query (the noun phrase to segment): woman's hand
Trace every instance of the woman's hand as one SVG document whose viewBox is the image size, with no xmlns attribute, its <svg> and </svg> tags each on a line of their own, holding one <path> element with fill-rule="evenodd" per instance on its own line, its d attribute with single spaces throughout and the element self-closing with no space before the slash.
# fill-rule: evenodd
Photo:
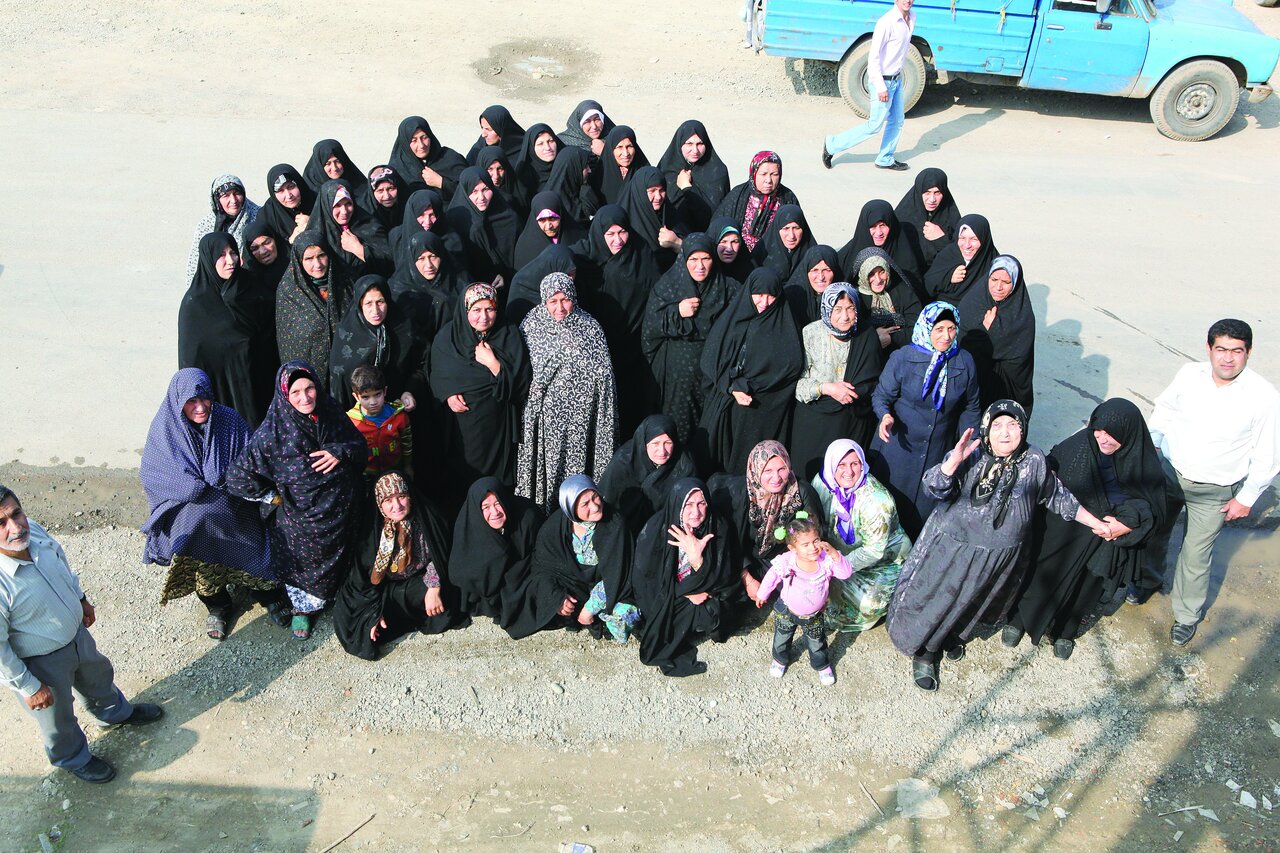
<svg viewBox="0 0 1280 853">
<path fill-rule="evenodd" d="M 688 189 L 693 185 L 692 178 L 692 173 L 690 169 L 685 169 L 678 172 L 676 184 L 678 188 L 682 190 Z"/>
<path fill-rule="evenodd" d="M 456 394 L 447 398 L 447 404 L 451 411 L 458 414 L 466 413 L 470 410 L 462 394 Z"/>
<path fill-rule="evenodd" d="M 501 290 L 505 285 L 505 281 L 502 275 L 498 273 L 490 284 L 497 290 Z"/>
<path fill-rule="evenodd" d="M 745 407 L 750 407 L 753 403 L 753 397 L 745 392 L 737 391 L 732 391 L 731 393 L 738 405 Z"/>
<path fill-rule="evenodd" d="M 941 471 L 949 477 L 954 477 L 962 461 L 974 452 L 982 444 L 980 439 L 971 439 L 975 431 L 972 427 L 964 431 L 951 453 L 944 460 L 941 466 Z"/>
<path fill-rule="evenodd" d="M 1110 542 L 1132 532 L 1133 529 L 1117 519 L 1113 516 L 1107 516 L 1102 520 L 1108 526 L 1108 536 L 1104 537 Z"/>
<path fill-rule="evenodd" d="M 710 593 L 703 592 L 701 593 L 689 594 L 685 596 L 690 602 L 696 606 L 701 605 L 707 601 L 710 597 Z"/>
<path fill-rule="evenodd" d="M 893 427 L 895 423 L 895 419 L 891 413 L 886 412 L 879 423 L 878 434 L 881 440 L 886 443 L 890 441 L 891 433 Z"/>
<path fill-rule="evenodd" d="M 300 213 L 295 216 L 295 227 L 289 238 L 289 242 L 292 244 L 300 234 L 306 230 L 309 223 L 309 214 Z"/>
<path fill-rule="evenodd" d="M 416 407 L 416 400 L 410 392 L 406 391 L 400 396 L 399 401 L 406 412 L 412 412 Z"/>
<path fill-rule="evenodd" d="M 341 240 L 341 247 L 346 251 L 356 256 L 362 260 L 367 260 L 364 245 L 360 239 L 351 230 L 347 229 L 342 231 Z"/>
<path fill-rule="evenodd" d="M 658 242 L 661 247 L 674 250 L 678 250 L 682 244 L 681 238 L 673 231 L 665 226 L 661 226 L 658 233 Z"/>
<path fill-rule="evenodd" d="M 387 629 L 388 625 L 385 618 L 381 618 L 370 628 L 370 640 L 377 643 L 380 639 L 382 631 Z"/>
<path fill-rule="evenodd" d="M 332 471 L 340 464 L 340 460 L 330 452 L 326 450 L 318 450 L 309 454 L 313 461 L 312 466 L 313 470 L 322 474 L 326 474 Z"/>
<path fill-rule="evenodd" d="M 876 327 L 876 332 L 882 348 L 889 348 L 892 344 L 892 334 L 900 330 L 902 326 L 893 326 L 891 327 Z"/>
<path fill-rule="evenodd" d="M 577 605 L 577 600 L 571 596 L 567 596 L 564 600 L 558 612 L 560 616 L 567 617 L 572 615 L 576 609 Z"/>
<path fill-rule="evenodd" d="M 430 167 L 424 165 L 420 173 L 423 181 L 428 187 L 435 188 L 442 188 L 443 178 L 439 173 Z"/>
<path fill-rule="evenodd" d="M 1081 504 L 1078 508 L 1075 517 L 1076 521 L 1090 528 L 1094 534 L 1105 540 L 1110 541 L 1111 535 L 1111 529 L 1107 523 L 1093 514 Z"/>
<path fill-rule="evenodd" d="M 939 239 L 945 236 L 945 231 L 934 222 L 925 222 L 922 227 L 922 232 L 925 239 L 931 241 Z"/>
<path fill-rule="evenodd" d="M 680 525 L 674 524 L 669 527 L 668 532 L 671 537 L 668 541 L 670 545 L 678 547 L 688 556 L 691 566 L 695 572 L 701 569 L 704 561 L 703 556 L 707 543 L 714 538 L 714 534 L 709 533 L 700 538 L 691 533 L 687 532 Z"/>
<path fill-rule="evenodd" d="M 997 317 L 998 305 L 996 305 L 987 310 L 984 315 L 983 324 L 985 329 L 989 330 Z"/>
<path fill-rule="evenodd" d="M 427 589 L 424 599 L 424 604 L 426 615 L 430 617 L 438 616 L 443 613 L 445 608 L 439 587 L 432 587 Z"/>
<path fill-rule="evenodd" d="M 474 360 L 479 364 L 489 370 L 492 375 L 496 376 L 500 372 L 501 366 L 490 344 L 486 340 L 477 344 L 474 353 Z"/>
<path fill-rule="evenodd" d="M 743 569 L 741 573 L 741 580 L 748 597 L 754 600 L 761 585 L 760 581 L 754 578 L 749 571 Z"/>
<path fill-rule="evenodd" d="M 700 305 L 700 299 L 697 297 L 691 297 L 680 301 L 679 306 L 679 313 L 681 317 L 687 318 L 691 318 L 698 312 Z"/>
<path fill-rule="evenodd" d="M 834 399 L 842 405 L 847 405 L 859 397 L 852 384 L 844 381 L 819 384 L 819 393 L 830 397 Z"/>
<path fill-rule="evenodd" d="M 605 140 L 602 138 L 594 138 L 596 139 L 591 139 L 590 144 L 591 151 L 599 157 L 605 149 Z"/>
<path fill-rule="evenodd" d="M 951 283 L 956 284 L 963 282 L 965 280 L 967 273 L 967 268 L 963 265 L 958 265 L 953 271 L 950 279 Z"/>
<path fill-rule="evenodd" d="M 585 626 L 591 624 L 595 619 L 594 615 L 584 608 L 578 615 L 577 618 L 578 623 Z"/>
</svg>

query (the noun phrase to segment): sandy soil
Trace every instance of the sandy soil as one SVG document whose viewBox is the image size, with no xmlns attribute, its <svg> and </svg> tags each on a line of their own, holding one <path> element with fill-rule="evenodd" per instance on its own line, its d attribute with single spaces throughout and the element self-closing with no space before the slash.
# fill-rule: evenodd
<svg viewBox="0 0 1280 853">
<path fill-rule="evenodd" d="M 240 173 L 256 198 L 268 166 L 285 159 L 300 167 L 316 138 L 338 136 L 360 165 L 382 161 L 404 114 L 425 113 L 448 145 L 466 150 L 483 106 L 503 101 L 525 125 L 544 119 L 557 128 L 580 97 L 598 97 L 614 117 L 635 126 L 653 159 L 686 114 L 705 120 L 736 181 L 756 149 L 775 148 L 820 240 L 841 245 L 866 198 L 898 199 L 912 178 L 869 169 L 870 149 L 844 156 L 830 174 L 817 164 L 820 135 L 852 123 L 827 68 L 740 51 L 736 3 L 646 5 L 522 3 L 383 3 L 366 11 L 342 4 L 139 2 L 120 8 L 22 4 L 0 1 L 0 110 L 5 168 L 0 212 L 0 334 L 7 343 L 0 480 L 20 488 L 34 517 L 55 527 L 102 610 L 96 636 L 116 661 L 126 691 L 166 705 L 170 720 L 149 731 L 94 732 L 95 748 L 120 766 L 122 779 L 102 789 L 49 773 L 16 703 L 0 703 L 6 748 L 0 755 L 0 850 L 33 850 L 56 823 L 64 850 L 321 850 L 375 814 L 341 849 L 548 850 L 575 838 L 601 850 L 1100 849 L 1274 849 L 1280 826 L 1261 798 L 1280 805 L 1280 751 L 1268 719 L 1280 719 L 1274 510 L 1225 536 L 1218 559 L 1228 579 L 1193 647 L 1175 652 L 1167 643 L 1168 605 L 1163 599 L 1107 617 L 1064 665 L 1044 651 L 979 643 L 960 666 L 947 665 L 939 697 L 917 696 L 881 630 L 839 650 L 841 683 L 821 692 L 801 663 L 780 685 L 767 681 L 764 629 L 706 651 L 710 676 L 670 686 L 635 662 L 634 649 L 597 648 L 568 637 L 537 637 L 514 647 L 489 625 L 437 639 L 411 638 L 373 668 L 344 655 L 324 625 L 310 644 L 293 643 L 252 610 L 221 647 L 202 638 L 194 601 L 157 608 L 158 576 L 137 566 L 144 501 L 135 481 L 138 453 L 174 362 L 176 313 L 189 238 L 215 173 Z M 1077 427 L 1097 401 L 1120 393 L 1147 406 L 1181 364 L 1201 353 L 1203 328 L 1218 315 L 1248 318 L 1259 337 L 1252 365 L 1280 381 L 1274 287 L 1277 100 L 1245 105 L 1221 137 L 1198 146 L 1169 142 L 1150 126 L 1145 103 L 953 85 L 929 90 L 906 124 L 900 153 L 914 165 L 947 168 L 962 208 L 988 214 L 999 246 L 1024 260 L 1038 316 L 1039 399 L 1032 439 L 1047 446 Z M 888 786 L 915 777 L 938 787 L 947 817 L 906 819 Z M 1280 11 L 1240 5 L 1265 31 L 1280 35 Z M 807 748 L 786 745 L 797 723 L 816 736 Z M 1228 780 L 1254 794 L 1258 808 L 1242 807 Z"/>
</svg>

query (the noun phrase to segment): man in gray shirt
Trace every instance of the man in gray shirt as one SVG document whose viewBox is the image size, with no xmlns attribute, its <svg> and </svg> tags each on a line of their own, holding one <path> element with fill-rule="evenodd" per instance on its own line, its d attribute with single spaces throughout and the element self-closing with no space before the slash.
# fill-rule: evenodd
<svg viewBox="0 0 1280 853">
<path fill-rule="evenodd" d="M 157 721 L 164 711 L 155 704 L 132 705 L 115 685 L 112 663 L 100 653 L 87 629 L 95 622 L 94 609 L 82 591 L 77 576 L 71 572 L 64 551 L 41 526 L 28 520 L 15 493 L 0 483 L 0 679 L 15 692 L 40 729 L 49 762 L 89 782 L 102 783 L 114 778 L 115 770 L 109 763 L 92 755 L 73 710 L 73 688 L 102 725 L 137 725 Z"/>
</svg>

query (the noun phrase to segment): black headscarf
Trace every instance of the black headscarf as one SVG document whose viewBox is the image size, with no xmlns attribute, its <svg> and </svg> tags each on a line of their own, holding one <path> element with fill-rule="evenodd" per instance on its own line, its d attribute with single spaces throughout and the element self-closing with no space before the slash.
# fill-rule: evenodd
<svg viewBox="0 0 1280 853">
<path fill-rule="evenodd" d="M 359 365 L 377 366 L 385 375 L 388 401 L 394 400 L 407 390 L 415 395 L 423 394 L 426 388 L 424 340 L 416 340 L 409 316 L 397 306 L 389 284 L 382 276 L 366 275 L 356 281 L 349 306 L 336 331 L 330 357 L 330 388 L 334 396 L 344 401 L 351 399 L 350 375 Z M 380 290 L 386 300 L 387 312 L 383 322 L 377 326 L 371 325 L 362 313 L 361 302 L 367 293 L 374 289 Z"/>
<path fill-rule="evenodd" d="M 564 147 L 564 143 L 548 124 L 536 123 L 527 129 L 519 159 L 514 163 L 519 182 L 523 185 L 525 197 L 531 197 L 544 188 L 549 179 L 556 158 L 549 162 L 543 161 L 537 154 L 535 148 L 538 138 L 544 134 L 549 134 L 556 140 L 556 155 Z"/>
<path fill-rule="evenodd" d="M 659 211 L 654 209 L 648 195 L 648 189 L 659 188 L 670 189 L 662 172 L 655 167 L 645 166 L 633 170 L 622 190 L 618 205 L 625 210 L 631 223 L 630 230 L 632 240 L 638 240 L 652 256 L 659 269 L 665 271 L 676 260 L 676 252 L 672 249 L 661 246 L 659 242 L 659 229 L 666 227 L 680 236 L 689 232 L 677 213 L 673 210 L 669 197 L 665 199 Z"/>
<path fill-rule="evenodd" d="M 465 159 L 457 152 L 443 145 L 434 133 L 426 119 L 420 116 L 410 116 L 402 120 L 398 128 L 396 139 L 389 158 L 390 164 L 408 183 L 410 191 L 428 188 L 421 176 L 423 167 L 429 167 L 442 177 L 442 185 L 438 190 L 447 198 L 456 190 L 457 177 L 467 164 Z M 431 142 L 426 160 L 418 158 L 408 144 L 419 129 L 423 130 Z"/>
<path fill-rule="evenodd" d="M 889 227 L 889 234 L 881 248 L 893 259 L 912 287 L 919 290 L 923 275 L 921 254 L 915 230 L 902 225 L 890 203 L 882 199 L 872 199 L 864 204 L 861 210 L 851 238 L 839 252 L 840 264 L 849 276 L 855 275 L 851 268 L 855 256 L 864 249 L 875 245 L 869 229 L 878 222 L 883 222 Z"/>
<path fill-rule="evenodd" d="M 382 539 L 384 518 L 378 505 L 359 514 L 361 524 L 356 532 L 352 562 L 333 607 L 334 632 L 347 653 L 373 661 L 390 640 L 412 631 L 433 635 L 468 623 L 467 616 L 460 606 L 460 597 L 450 580 L 451 546 L 447 521 L 435 505 L 406 481 L 410 502 L 408 518 L 414 561 L 420 568 L 402 579 L 394 579 L 388 574 L 376 585 L 370 579 Z M 430 618 L 425 612 L 426 583 L 422 569 L 429 560 L 440 582 L 440 593 L 446 611 Z M 370 632 L 380 619 L 386 622 L 376 643 L 370 637 Z"/>
<path fill-rule="evenodd" d="M 349 272 L 316 231 L 308 230 L 299 235 L 290 250 L 290 265 L 277 290 L 276 313 L 276 332 L 280 356 L 283 361 L 305 361 L 315 366 L 318 387 L 327 390 L 329 379 L 329 359 L 334 335 L 351 299 L 352 280 Z M 329 258 L 328 272 L 322 280 L 313 280 L 303 268 L 302 259 L 307 249 L 318 245 Z"/>
<path fill-rule="evenodd" d="M 575 279 L 586 310 L 600 322 L 611 342 L 618 336 L 638 335 L 643 322 L 644 311 L 653 285 L 661 274 L 651 254 L 643 250 L 626 211 L 618 205 L 606 205 L 600 209 L 593 220 L 587 237 L 572 247 L 578 262 L 578 271 Z M 628 242 L 615 254 L 611 252 L 605 241 L 604 234 L 617 224 L 629 232 Z"/>
<path fill-rule="evenodd" d="M 953 196 L 949 191 L 947 175 L 943 170 L 931 167 L 921 170 L 917 175 L 912 189 L 908 190 L 894 210 L 899 220 L 905 226 L 914 227 L 921 251 L 922 269 L 927 269 L 941 249 L 953 241 L 961 216 Z M 933 212 L 925 208 L 922 198 L 923 193 L 930 188 L 940 189 L 943 199 Z M 925 239 L 922 228 L 926 222 L 932 222 L 942 229 L 944 236 L 934 240 Z"/>
<path fill-rule="evenodd" d="M 999 255 L 985 274 L 974 267 L 972 274 L 979 277 L 958 306 L 961 320 L 959 345 L 973 356 L 977 367 L 980 387 L 984 401 L 1008 397 L 1020 403 L 1030 416 L 1033 406 L 1035 318 L 1021 263 L 1011 255 Z M 1011 276 L 1013 288 L 1006 298 L 998 304 L 991 295 L 987 280 L 996 269 L 1002 269 Z M 996 307 L 996 315 L 989 330 L 984 324 L 986 312 Z"/>
<path fill-rule="evenodd" d="M 808 251 L 817 245 L 803 212 L 798 205 L 784 204 L 777 211 L 764 237 L 758 244 L 753 254 L 758 264 L 773 271 L 782 283 L 787 283 L 806 260 Z M 788 250 L 781 241 L 780 232 L 783 227 L 792 224 L 799 225 L 803 230 L 801 241 L 794 249 Z M 804 267 L 805 273 L 809 267 Z"/>
<path fill-rule="evenodd" d="M 355 194 L 350 183 L 344 179 L 326 181 L 319 189 L 307 230 L 321 234 L 333 257 L 335 255 L 349 269 L 358 274 L 370 272 L 390 272 L 392 268 L 389 244 L 386 232 L 381 223 L 355 201 Z M 360 258 L 342 248 L 341 243 L 343 229 L 334 218 L 332 211 L 336 200 L 343 189 L 351 195 L 354 207 L 346 229 L 355 234 L 364 245 L 365 259 Z"/>
<path fill-rule="evenodd" d="M 727 168 L 717 153 L 702 122 L 690 118 L 679 126 L 659 162 L 659 167 L 667 178 L 671 199 L 691 228 L 701 230 L 707 227 L 713 212 L 730 190 L 730 182 Z M 683 156 L 682 145 L 695 135 L 705 143 L 706 149 L 702 158 L 696 163 L 689 163 Z M 680 189 L 677 184 L 679 173 L 685 170 L 691 171 L 692 186 L 686 190 Z"/>
<path fill-rule="evenodd" d="M 600 173 L 593 176 L 601 196 L 606 203 L 618 203 L 625 187 L 642 167 L 650 165 L 648 159 L 639 145 L 634 131 L 629 126 L 621 125 L 611 130 L 605 139 L 605 147 L 600 157 Z M 628 138 L 634 144 L 635 152 L 626 177 L 622 176 L 619 166 L 614 156 L 614 148 Z"/>
<path fill-rule="evenodd" d="M 214 265 L 229 247 L 238 251 L 234 237 L 224 232 L 213 232 L 203 236 L 197 246 L 198 267 L 178 311 L 178 359 L 180 368 L 194 367 L 203 370 L 209 377 L 215 398 L 234 409 L 253 426 L 262 419 L 265 401 L 260 395 L 266 383 L 256 382 L 255 370 L 264 367 L 252 363 L 251 350 L 255 337 L 266 330 L 262 301 L 254 291 L 256 280 L 237 267 L 230 280 L 220 278 Z"/>
<path fill-rule="evenodd" d="M 443 198 L 436 189 L 420 189 L 410 195 L 401 223 L 390 232 L 389 243 L 397 272 L 401 271 L 406 264 L 411 264 L 421 252 L 411 255 L 410 239 L 417 233 L 424 230 L 418 220 L 427 210 L 432 210 L 436 217 L 430 231 L 440 237 L 446 250 L 453 256 L 454 265 L 465 271 L 465 253 L 461 237 L 451 229 L 446 216 L 446 210 Z"/>
<path fill-rule="evenodd" d="M 651 515 L 660 508 L 667 495 L 670 483 L 682 478 L 693 477 L 696 473 L 692 459 L 680 445 L 674 421 L 662 414 L 654 414 L 644 419 L 631 438 L 616 451 L 600 481 L 601 494 L 609 504 L 617 507 L 634 534 L 638 534 L 641 528 Z M 648 456 L 647 444 L 662 435 L 666 435 L 674 442 L 671 454 L 666 463 L 658 467 Z"/>
<path fill-rule="evenodd" d="M 801 330 L 810 323 L 821 319 L 821 295 L 815 291 L 808 279 L 809 272 L 820 263 L 824 263 L 833 271 L 832 283 L 843 280 L 842 270 L 837 253 L 830 245 L 811 245 L 804 251 L 802 259 L 795 267 L 789 279 L 785 281 L 784 292 L 794 320 Z M 811 239 L 808 234 L 806 228 L 806 239 Z"/>
<path fill-rule="evenodd" d="M 482 477 L 469 486 L 465 503 L 453 526 L 453 552 L 451 556 L 451 579 L 460 591 L 464 610 L 470 614 L 490 616 L 502 627 L 509 625 L 519 614 L 518 592 L 527 582 L 538 532 L 544 520 L 542 510 L 528 499 L 514 494 L 511 488 L 495 477 Z M 489 494 L 495 495 L 508 517 L 502 531 L 493 529 L 483 517 L 481 506 Z"/>
<path fill-rule="evenodd" d="M 552 272 L 561 272 L 571 275 L 575 273 L 577 265 L 573 250 L 562 244 L 548 246 L 532 261 L 526 265 L 512 278 L 507 297 L 506 314 L 508 322 L 513 326 L 518 326 L 533 307 L 542 303 L 541 292 L 541 281 Z"/>
<path fill-rule="evenodd" d="M 575 108 L 568 118 L 565 130 L 558 135 L 566 145 L 576 146 L 591 151 L 591 139 L 587 137 L 581 128 L 583 116 L 591 110 L 599 111 L 602 117 L 602 124 L 601 139 L 605 138 L 615 125 L 605 112 L 601 104 L 594 100 L 588 99 L 580 102 Z"/>
<path fill-rule="evenodd" d="M 332 157 L 336 156 L 343 166 L 343 172 L 341 179 L 347 181 L 351 187 L 357 187 L 364 179 L 365 173 L 356 166 L 344 149 L 341 143 L 334 139 L 322 139 L 313 146 L 312 154 L 304 170 L 303 175 L 307 188 L 313 193 L 318 195 L 322 186 L 330 180 L 323 166 Z M 309 227 L 316 227 L 313 221 Z"/>
<path fill-rule="evenodd" d="M 994 244 L 988 219 L 980 214 L 972 213 L 961 217 L 956 227 L 956 239 L 965 227 L 971 228 L 981 244 L 974 256 L 966 263 L 957 243 L 953 242 L 940 251 L 924 277 L 925 288 L 931 301 L 944 300 L 958 305 L 972 288 L 986 284 L 985 276 L 989 271 L 994 260 L 1000 253 Z M 965 266 L 968 272 L 958 285 L 950 280 L 957 266 Z"/>
<path fill-rule="evenodd" d="M 519 218 L 501 194 L 497 192 L 487 171 L 475 165 L 464 170 L 460 176 L 458 188 L 447 212 L 450 227 L 462 237 L 468 270 L 476 280 L 490 281 L 500 274 L 509 281 L 514 271 L 514 250 L 520 227 Z M 471 191 L 481 182 L 495 192 L 486 211 L 478 210 L 470 198 Z"/>
<path fill-rule="evenodd" d="M 501 166 L 503 175 L 501 184 L 494 183 L 496 192 L 501 194 L 511 208 L 519 217 L 527 213 L 527 205 L 530 195 L 522 184 L 515 168 L 505 152 L 500 146 L 486 146 L 478 152 L 476 165 L 487 173 L 492 164 L 497 163 Z M 491 181 L 494 176 L 490 173 Z"/>
<path fill-rule="evenodd" d="M 738 234 L 740 246 L 738 254 L 732 263 L 726 266 L 720 258 L 717 250 L 715 257 L 717 264 L 723 271 L 725 275 L 741 284 L 756 266 L 751 252 L 746 243 L 741 237 L 741 225 L 728 216 L 718 216 L 712 219 L 706 233 L 714 242 L 717 247 L 719 243 L 730 232 Z"/>
<path fill-rule="evenodd" d="M 410 192 L 407 182 L 400 172 L 387 164 L 381 164 L 372 168 L 369 172 L 368 182 L 370 197 L 371 211 L 374 217 L 387 233 L 401 223 Z M 391 181 L 397 189 L 396 201 L 389 207 L 382 205 L 374 194 L 377 184 Z M 373 178 L 378 175 L 376 184 Z"/>
<path fill-rule="evenodd" d="M 287 241 L 297 227 L 296 215 L 309 215 L 315 203 L 315 193 L 295 168 L 289 164 L 283 163 L 272 167 L 267 176 L 268 195 L 266 200 L 259 210 L 256 222 L 264 222 Z M 295 183 L 301 193 L 298 207 L 291 209 L 285 208 L 275 196 L 275 191 L 290 182 Z"/>
<path fill-rule="evenodd" d="M 286 236 L 280 234 L 260 216 L 244 228 L 244 237 L 245 249 L 241 260 L 243 269 L 258 279 L 271 296 L 271 302 L 274 303 L 274 296 L 276 287 L 288 268 L 290 245 Z M 261 264 L 254 256 L 251 250 L 253 242 L 263 237 L 270 237 L 276 248 L 276 260 L 268 265 Z M 274 306 L 272 306 L 272 318 L 274 315 Z"/>
<path fill-rule="evenodd" d="M 728 521 L 711 507 L 710 490 L 700 479 L 682 478 L 671 484 L 659 509 L 645 524 L 636 544 L 634 580 L 637 601 L 644 616 L 645 626 L 641 639 L 640 658 L 643 663 L 659 667 L 665 676 L 687 676 L 705 671 L 705 665 L 699 662 L 693 641 L 698 633 L 722 636 L 722 607 L 735 595 L 739 577 L 732 556 L 732 533 Z M 690 495 L 699 490 L 708 502 L 707 518 L 692 534 L 698 537 L 711 536 L 705 547 L 700 568 L 678 581 L 679 548 L 670 544 L 669 527 L 681 524 L 682 511 Z M 693 605 L 686 596 L 707 592 L 710 596 L 702 605 Z"/>
<path fill-rule="evenodd" d="M 501 105 L 491 105 L 482 112 L 479 117 L 485 120 L 499 137 L 499 144 L 513 163 L 519 160 L 525 136 L 525 129 L 516 122 L 507 108 Z M 467 155 L 467 162 L 474 165 L 477 161 L 479 151 L 488 145 L 481 133 Z"/>
<path fill-rule="evenodd" d="M 435 232 L 418 230 L 409 241 L 407 255 L 412 259 L 405 263 L 389 281 L 392 294 L 410 316 L 417 336 L 432 339 L 451 318 L 454 305 L 470 282 L 466 271 L 459 268 L 456 259 L 448 252 L 444 241 Z M 440 260 L 435 278 L 427 280 L 418 269 L 416 261 L 425 251 L 435 254 Z"/>
<path fill-rule="evenodd" d="M 569 214 L 579 225 L 585 228 L 602 202 L 591 181 L 583 178 L 583 171 L 592 165 L 592 155 L 584 149 L 567 145 L 558 154 L 544 189 L 557 192 L 564 203 Z"/>
<path fill-rule="evenodd" d="M 986 409 L 981 420 L 979 431 L 981 442 L 980 472 L 972 487 L 971 500 L 975 506 L 983 506 L 994 498 L 997 502 L 992 526 L 997 529 L 1001 527 L 1005 519 L 1008 502 L 1014 491 L 1018 475 L 1018 463 L 1029 448 L 1027 437 L 1029 419 L 1024 409 L 1014 400 L 998 400 Z M 995 420 L 1003 415 L 1016 419 L 1021 426 L 1021 444 L 1008 456 L 1000 457 L 995 454 L 990 443 L 990 429 Z"/>
<path fill-rule="evenodd" d="M 516 269 L 521 269 L 538 256 L 543 250 L 552 245 L 571 247 L 585 236 L 585 232 L 569 214 L 558 193 L 551 191 L 542 191 L 533 196 L 530 203 L 526 222 L 517 240 L 514 259 Z M 551 210 L 560 216 L 560 230 L 555 243 L 539 228 L 538 217 L 542 210 Z"/>
</svg>

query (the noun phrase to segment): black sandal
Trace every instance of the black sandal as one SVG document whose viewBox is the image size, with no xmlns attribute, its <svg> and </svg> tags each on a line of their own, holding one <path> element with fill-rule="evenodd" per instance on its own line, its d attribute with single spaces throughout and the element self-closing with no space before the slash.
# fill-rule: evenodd
<svg viewBox="0 0 1280 853">
<path fill-rule="evenodd" d="M 292 604 L 286 600 L 278 600 L 266 606 L 267 613 L 272 622 L 279 627 L 284 628 L 290 628 L 293 612 Z"/>
<path fill-rule="evenodd" d="M 962 643 L 946 650 L 945 657 L 950 661 L 957 662 L 964 659 L 966 652 L 966 645 Z"/>
<path fill-rule="evenodd" d="M 917 687 L 927 692 L 933 692 L 937 690 L 939 685 L 937 667 L 936 663 L 913 658 L 912 676 Z"/>
</svg>

